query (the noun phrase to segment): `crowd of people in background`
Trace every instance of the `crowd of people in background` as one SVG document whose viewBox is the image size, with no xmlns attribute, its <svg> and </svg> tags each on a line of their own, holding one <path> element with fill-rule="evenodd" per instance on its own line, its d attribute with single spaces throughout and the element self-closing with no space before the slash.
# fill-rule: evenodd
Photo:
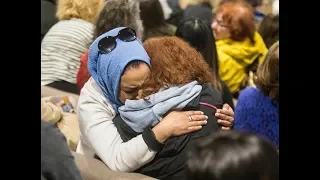
<svg viewBox="0 0 320 180">
<path fill-rule="evenodd" d="M 261 180 L 279 180 L 279 0 L 41 0 L 41 157 L 41 179 L 85 179 L 80 164 L 74 161 L 74 157 L 79 155 L 100 161 L 112 171 L 134 172 L 158 179 L 219 180 L 244 179 Z"/>
</svg>

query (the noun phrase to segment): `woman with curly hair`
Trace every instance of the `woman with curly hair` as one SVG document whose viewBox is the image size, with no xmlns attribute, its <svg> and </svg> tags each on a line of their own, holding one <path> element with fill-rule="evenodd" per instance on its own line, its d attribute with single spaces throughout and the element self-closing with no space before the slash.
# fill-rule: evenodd
<svg viewBox="0 0 320 180">
<path fill-rule="evenodd" d="M 207 122 L 200 130 L 195 132 L 176 137 L 172 137 L 166 140 L 164 144 L 160 143 L 156 146 L 160 149 L 152 161 L 135 171 L 159 179 L 185 179 L 186 157 L 186 150 L 191 142 L 201 137 L 209 136 L 216 132 L 221 128 L 218 124 L 215 115 L 217 109 L 222 108 L 223 102 L 220 93 L 215 87 L 216 79 L 209 66 L 205 61 L 200 53 L 186 42 L 179 38 L 167 36 L 169 37 L 163 37 L 151 38 L 144 43 L 144 47 L 151 59 L 151 72 L 148 77 L 144 82 L 140 90 L 136 92 L 137 100 L 126 100 L 124 105 L 119 108 L 120 116 L 116 116 L 114 122 L 123 140 L 127 141 L 143 132 L 147 128 L 152 127 L 158 124 L 166 114 L 172 110 L 181 110 L 185 111 L 192 110 L 200 110 L 208 117 Z M 193 121 L 192 116 L 188 116 L 191 124 Z"/>
<path fill-rule="evenodd" d="M 89 47 L 92 42 L 94 27 L 93 23 L 103 5 L 104 0 L 58 0 L 56 16 L 58 17 L 59 22 L 52 26 L 48 32 L 44 37 L 41 44 L 41 85 L 50 87 L 71 93 L 79 94 L 79 91 L 76 85 L 76 75 L 80 65 L 80 58 L 82 55 Z"/>
<path fill-rule="evenodd" d="M 88 67 L 89 71 L 92 76 L 81 90 L 81 94 L 78 101 L 77 110 L 81 134 L 80 141 L 77 147 L 77 152 L 88 157 L 95 157 L 101 159 L 111 170 L 129 172 L 136 170 L 151 161 L 155 156 L 167 139 L 172 136 L 179 136 L 200 129 L 207 117 L 199 111 L 171 111 L 165 114 L 161 122 L 151 128 L 145 128 L 143 133 L 125 142 L 121 138 L 121 132 L 117 131 L 116 125 L 119 121 L 114 118 L 119 114 L 119 107 L 124 105 L 128 101 L 136 99 L 143 83 L 150 74 L 150 59 L 133 29 L 121 27 L 122 28 L 116 28 L 98 37 L 91 45 L 89 51 Z M 218 109 L 219 113 L 213 114 L 219 119 L 218 123 L 222 125 L 224 129 L 230 129 L 233 125 L 233 111 L 228 105 L 224 105 L 222 109 Z M 141 117 L 142 120 L 148 117 Z"/>
</svg>

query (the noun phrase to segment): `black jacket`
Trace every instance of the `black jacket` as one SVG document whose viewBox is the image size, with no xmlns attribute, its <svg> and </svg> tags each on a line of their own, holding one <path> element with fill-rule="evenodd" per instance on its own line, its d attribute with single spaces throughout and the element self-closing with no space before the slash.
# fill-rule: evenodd
<svg viewBox="0 0 320 180">
<path fill-rule="evenodd" d="M 213 105 L 218 108 L 221 108 L 223 103 L 220 93 L 209 85 L 205 83 L 202 87 L 202 91 L 199 96 L 190 102 L 183 110 L 200 110 L 204 112 L 208 117 L 208 123 L 199 131 L 191 133 L 177 137 L 172 137 L 167 140 L 162 148 L 151 162 L 143 166 L 134 172 L 143 174 L 159 179 L 185 179 L 186 159 L 186 151 L 190 143 L 196 139 L 206 136 L 212 135 L 212 133 L 216 132 L 221 128 L 217 123 L 215 115 L 216 110 L 213 108 L 199 104 L 200 102 L 207 103 Z M 126 142 L 139 134 L 135 132 L 123 121 L 119 115 L 114 118 L 114 122 L 122 139 Z"/>
<path fill-rule="evenodd" d="M 234 111 L 233 95 L 230 90 L 229 88 L 223 80 L 221 80 L 222 90 L 223 91 L 222 94 L 222 99 L 224 103 L 227 103 Z"/>
</svg>

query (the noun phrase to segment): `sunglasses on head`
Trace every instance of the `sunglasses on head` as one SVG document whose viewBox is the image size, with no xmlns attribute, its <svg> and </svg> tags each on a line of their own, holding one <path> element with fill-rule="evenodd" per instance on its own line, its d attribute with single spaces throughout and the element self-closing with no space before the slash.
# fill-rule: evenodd
<svg viewBox="0 0 320 180">
<path fill-rule="evenodd" d="M 118 38 L 123 41 L 125 42 L 129 42 L 133 41 L 137 39 L 135 30 L 130 28 L 126 28 L 119 31 L 117 36 L 107 36 L 101 39 L 98 44 L 98 48 L 100 52 L 104 53 L 108 53 L 112 51 L 116 48 L 117 42 L 116 44 L 116 39 Z"/>
</svg>

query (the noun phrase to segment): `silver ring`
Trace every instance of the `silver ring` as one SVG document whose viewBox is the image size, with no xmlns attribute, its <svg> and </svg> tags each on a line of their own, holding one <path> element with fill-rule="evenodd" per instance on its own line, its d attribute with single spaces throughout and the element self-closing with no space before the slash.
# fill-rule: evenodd
<svg viewBox="0 0 320 180">
<path fill-rule="evenodd" d="M 191 115 L 187 116 L 189 117 L 189 121 L 193 121 L 193 120 Z"/>
</svg>

